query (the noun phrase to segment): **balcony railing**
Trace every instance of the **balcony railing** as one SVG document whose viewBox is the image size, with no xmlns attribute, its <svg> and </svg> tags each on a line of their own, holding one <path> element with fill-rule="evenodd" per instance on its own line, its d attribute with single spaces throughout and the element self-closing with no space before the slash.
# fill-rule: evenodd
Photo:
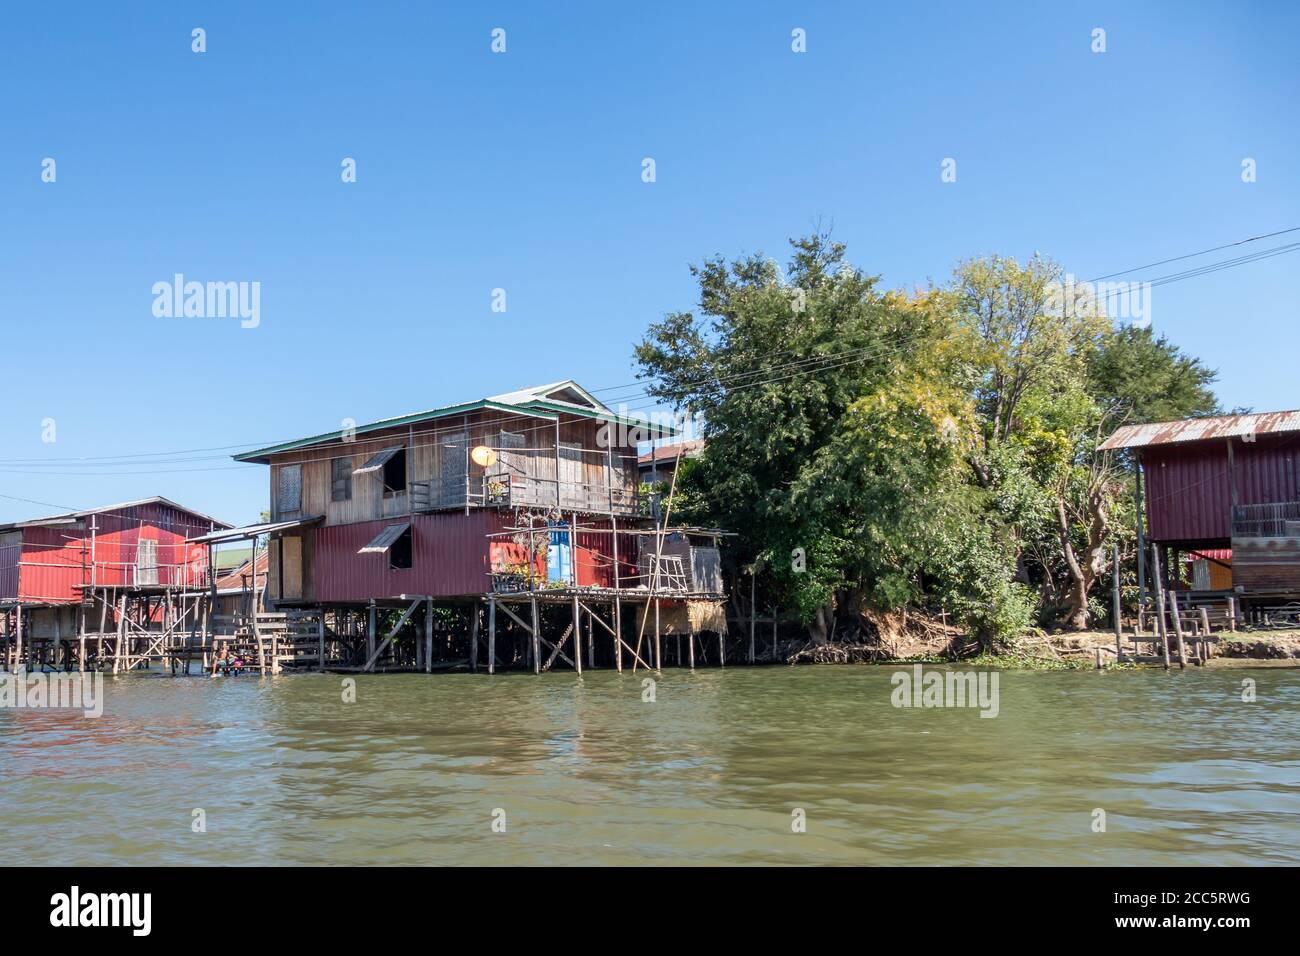
<svg viewBox="0 0 1300 956">
<path fill-rule="evenodd" d="M 1234 507 L 1232 513 L 1232 537 L 1279 537 L 1300 536 L 1300 501 L 1242 505 Z"/>
<path fill-rule="evenodd" d="M 527 475 L 502 475 L 466 477 L 462 486 L 460 478 L 442 481 L 418 481 L 412 483 L 412 507 L 417 511 L 432 511 L 466 507 L 529 507 L 627 515 L 639 513 L 637 491 L 617 485 L 593 484 Z"/>
</svg>

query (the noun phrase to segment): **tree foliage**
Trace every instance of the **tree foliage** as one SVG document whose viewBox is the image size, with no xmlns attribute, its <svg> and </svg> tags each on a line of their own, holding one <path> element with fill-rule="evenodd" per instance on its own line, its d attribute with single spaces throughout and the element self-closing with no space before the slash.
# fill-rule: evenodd
<svg viewBox="0 0 1300 956">
<path fill-rule="evenodd" d="M 1206 413 L 1218 407 L 1210 388 L 1215 374 L 1146 329 L 1116 328 L 1091 301 L 1060 302 L 1059 266 L 1038 256 L 1023 265 L 1000 256 L 963 262 L 948 285 L 910 294 L 880 289 L 878 278 L 848 263 L 844 246 L 819 233 L 795 240 L 785 268 L 765 257 L 713 258 L 691 268 L 700 288 L 697 310 L 671 313 L 652 325 L 635 351 L 651 395 L 703 419 L 706 449 L 679 477 L 677 514 L 739 533 L 730 571 L 737 575 L 758 570 L 765 600 L 797 611 L 815 641 L 854 636 L 864 610 L 917 606 L 950 611 L 987 642 L 1011 640 L 1038 619 L 1085 626 L 1090 613 L 1089 592 L 1104 567 L 1105 549 L 1125 534 L 1124 471 L 1096 446 L 1121 421 Z"/>
</svg>

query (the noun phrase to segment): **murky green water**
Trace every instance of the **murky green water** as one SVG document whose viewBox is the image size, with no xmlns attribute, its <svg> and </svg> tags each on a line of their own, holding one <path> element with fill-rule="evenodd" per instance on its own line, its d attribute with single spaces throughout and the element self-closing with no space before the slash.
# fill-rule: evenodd
<svg viewBox="0 0 1300 956">
<path fill-rule="evenodd" d="M 1300 863 L 1300 670 L 1001 674 L 999 717 L 983 720 L 975 710 L 896 709 L 890 705 L 890 667 L 774 667 L 664 673 L 654 703 L 642 702 L 642 674 L 370 676 L 357 679 L 358 702 L 343 704 L 337 675 L 223 679 L 151 677 L 106 678 L 107 712 L 95 721 L 68 712 L 0 710 L 0 829 L 10 862 L 80 864 L 661 864 L 1225 864 Z M 1257 681 L 1257 702 L 1241 702 L 1241 680 Z M 806 811 L 807 832 L 791 833 L 792 809 Z M 1107 811 L 1107 832 L 1092 832 L 1094 807 Z M 206 833 L 192 832 L 193 809 L 206 812 Z M 496 809 L 505 812 L 506 833 L 491 830 Z"/>
</svg>

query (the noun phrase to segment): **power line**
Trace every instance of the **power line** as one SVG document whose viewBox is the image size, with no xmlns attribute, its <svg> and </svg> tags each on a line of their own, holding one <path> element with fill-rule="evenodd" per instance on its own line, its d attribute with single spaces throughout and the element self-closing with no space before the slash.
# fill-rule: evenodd
<svg viewBox="0 0 1300 956">
<path fill-rule="evenodd" d="M 225 460 L 227 455 L 196 456 L 189 458 L 165 457 L 197 452 L 274 447 L 294 439 L 264 445 L 249 443 L 150 453 L 136 453 L 106 456 L 84 456 L 73 459 L 22 459 L 0 460 L 0 464 L 34 467 L 41 470 L 0 469 L 0 473 L 71 476 L 140 476 L 160 474 L 230 470 L 240 470 L 240 466 L 162 470 L 150 469 L 152 465 Z M 784 381 L 802 374 L 817 374 L 869 359 L 895 354 L 910 347 L 909 342 L 891 346 L 866 346 L 823 355 L 816 355 L 721 376 L 706 375 L 687 382 L 684 387 L 710 386 L 710 392 L 733 392 L 744 388 Z M 1149 283 L 1153 286 L 1169 284 L 1299 250 L 1299 242 L 1159 277 Z M 1300 230 L 1299 226 L 1112 273 L 1088 281 L 1092 282 Z M 141 470 L 114 472 L 52 472 L 43 469 L 56 464 L 74 468 L 80 465 L 108 467 L 115 465 Z M 462 424 L 421 430 L 421 438 L 463 434 Z M 383 444 L 395 440 L 392 435 L 351 441 L 346 444 L 352 447 Z M 626 401 L 651 397 L 648 387 L 612 399 Z M 592 389 L 593 393 L 637 388 L 639 381 L 622 385 Z M 517 434 L 553 430 L 555 422 L 517 430 Z M 657 408 L 659 403 L 652 403 L 619 410 L 627 413 Z M 303 463 L 339 457 L 336 453 L 302 459 Z M 517 414 L 503 413 L 504 417 L 529 417 L 525 411 Z M 30 503 L 48 504 L 14 497 Z M 417 447 L 433 447 L 431 442 Z M 779 354 L 774 349 L 766 354 Z"/>
<path fill-rule="evenodd" d="M 1177 256 L 1097 277 L 1086 281 L 1095 282 L 1145 269 L 1154 267 L 1203 255 L 1252 242 L 1300 231 L 1300 225 L 1270 233 L 1249 237 L 1244 239 L 1188 254 Z"/>
</svg>

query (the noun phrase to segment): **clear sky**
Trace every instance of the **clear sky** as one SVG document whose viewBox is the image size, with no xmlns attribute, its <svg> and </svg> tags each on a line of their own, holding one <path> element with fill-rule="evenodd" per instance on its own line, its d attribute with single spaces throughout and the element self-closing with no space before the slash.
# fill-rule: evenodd
<svg viewBox="0 0 1300 956">
<path fill-rule="evenodd" d="M 659 315 L 695 304 L 687 264 L 708 255 L 763 251 L 784 261 L 787 238 L 830 224 L 854 263 L 903 288 L 946 279 L 958 258 L 995 252 L 1023 259 L 1038 249 L 1084 279 L 1300 224 L 1300 5 L 1292 3 L 629 4 L 149 3 L 9 4 L 0 15 L 0 275 L 4 313 L 0 521 L 56 511 L 38 502 L 83 507 L 162 494 L 233 522 L 253 521 L 268 502 L 266 468 L 220 457 L 231 446 L 255 446 L 536 384 L 571 377 L 594 389 L 633 381 L 632 345 Z M 1222 403 L 1264 410 L 1300 407 L 1296 254 L 1153 289 L 1152 324 L 1220 370 Z M 155 317 L 153 285 L 179 273 L 191 280 L 260 282 L 260 325 L 242 329 L 237 319 Z M 1140 279 L 1298 239 L 1296 234 L 1133 275 Z M 189 451 L 131 466 L 94 457 Z M 357 182 L 341 182 L 341 162 L 356 159 Z M 943 159 L 956 159 L 957 182 L 941 182 Z M 506 53 L 492 53 L 492 29 L 506 30 Z M 192 52 L 194 27 L 206 29 L 206 53 Z M 806 53 L 791 51 L 793 29 L 806 30 Z M 495 288 L 506 289 L 506 313 L 490 309 Z M 655 159 L 656 182 L 642 182 L 643 158 Z M 1106 52 L 1093 53 L 1093 29 L 1105 29 Z M 1255 160 L 1256 182 L 1241 181 L 1245 158 Z M 42 182 L 44 159 L 55 159 L 55 182 Z"/>
</svg>

